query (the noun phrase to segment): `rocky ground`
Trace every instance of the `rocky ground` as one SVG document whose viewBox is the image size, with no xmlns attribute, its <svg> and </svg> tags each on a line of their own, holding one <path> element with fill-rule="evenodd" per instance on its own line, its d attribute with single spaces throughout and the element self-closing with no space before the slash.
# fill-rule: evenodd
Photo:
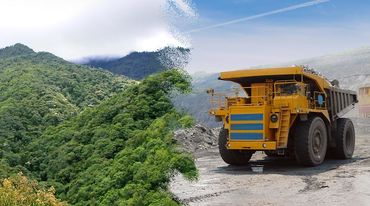
<svg viewBox="0 0 370 206">
<path fill-rule="evenodd" d="M 350 114 L 356 126 L 356 150 L 352 160 L 340 160 L 328 159 L 319 167 L 302 167 L 297 165 L 294 160 L 270 158 L 259 152 L 254 155 L 251 164 L 263 164 L 264 172 L 260 174 L 252 172 L 250 166 L 236 167 L 229 166 L 222 161 L 215 146 L 215 131 L 202 127 L 192 129 L 190 135 L 183 135 L 177 136 L 187 140 L 188 147 L 195 153 L 197 158 L 196 162 L 200 174 L 199 181 L 189 182 L 177 175 L 171 183 L 171 189 L 178 199 L 184 203 L 190 205 L 305 205 L 370 205 L 370 120 L 362 119 Z M 202 137 L 196 136 L 199 132 L 208 137 Z M 204 138 L 212 144 L 200 141 Z M 192 140 L 197 144 L 190 144 Z M 193 136 L 196 139 L 190 140 Z"/>
<path fill-rule="evenodd" d="M 218 147 L 218 136 L 220 128 L 211 129 L 203 125 L 197 124 L 192 128 L 175 131 L 174 138 L 179 144 L 179 149 L 191 152 L 197 157 L 206 156 L 215 151 Z"/>
</svg>

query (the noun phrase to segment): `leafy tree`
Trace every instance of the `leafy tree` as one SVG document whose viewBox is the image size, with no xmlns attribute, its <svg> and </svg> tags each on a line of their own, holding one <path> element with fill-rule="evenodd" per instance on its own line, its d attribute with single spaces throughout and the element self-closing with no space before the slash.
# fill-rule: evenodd
<svg viewBox="0 0 370 206">
<path fill-rule="evenodd" d="M 31 181 L 21 174 L 8 178 L 4 179 L 0 185 L 0 205 L 5 206 L 31 206 L 29 205 L 36 206 L 66 206 L 67 204 L 60 201 L 54 196 L 55 191 L 52 187 L 47 190 L 43 188 L 35 181 Z"/>
</svg>

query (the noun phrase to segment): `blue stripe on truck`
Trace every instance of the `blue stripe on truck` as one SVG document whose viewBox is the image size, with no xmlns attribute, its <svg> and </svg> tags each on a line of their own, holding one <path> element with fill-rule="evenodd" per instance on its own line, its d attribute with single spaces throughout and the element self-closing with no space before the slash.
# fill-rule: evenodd
<svg viewBox="0 0 370 206">
<path fill-rule="evenodd" d="M 263 134 L 261 133 L 230 133 L 230 136 L 231 140 L 259 140 L 263 139 Z"/>
<path fill-rule="evenodd" d="M 263 120 L 263 114 L 231 114 L 230 118 L 232 122 L 233 121 L 248 120 Z"/>
<path fill-rule="evenodd" d="M 231 130 L 263 130 L 263 124 L 232 124 L 231 126 Z"/>
</svg>

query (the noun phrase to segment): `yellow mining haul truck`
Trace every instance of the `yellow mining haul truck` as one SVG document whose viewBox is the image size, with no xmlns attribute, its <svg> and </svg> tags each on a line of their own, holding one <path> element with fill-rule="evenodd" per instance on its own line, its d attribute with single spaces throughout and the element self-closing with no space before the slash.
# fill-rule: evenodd
<svg viewBox="0 0 370 206">
<path fill-rule="evenodd" d="M 313 166 L 321 164 L 328 153 L 344 159 L 351 158 L 354 152 L 355 140 L 355 131 L 351 119 L 341 118 L 345 113 L 352 109 L 357 101 L 357 96 L 355 92 L 341 89 L 337 86 L 332 85 L 327 79 L 313 71 L 303 67 L 288 67 L 286 68 L 275 68 L 222 72 L 219 77 L 220 80 L 231 81 L 240 85 L 240 90 L 235 90 L 231 95 L 226 93 L 217 93 L 212 89 L 207 91 L 211 97 L 211 107 L 210 114 L 215 116 L 216 121 L 223 121 L 223 127 L 219 136 L 219 149 L 222 159 L 230 165 L 246 165 L 255 151 L 263 151 L 270 156 L 294 156 L 301 165 Z"/>
</svg>

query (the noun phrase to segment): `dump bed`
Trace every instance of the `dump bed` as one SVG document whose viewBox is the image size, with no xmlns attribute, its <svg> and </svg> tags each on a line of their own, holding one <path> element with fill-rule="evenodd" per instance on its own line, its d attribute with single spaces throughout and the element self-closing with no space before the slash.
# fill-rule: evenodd
<svg viewBox="0 0 370 206">
<path fill-rule="evenodd" d="M 336 87 L 332 87 L 328 89 L 327 88 L 328 100 L 328 110 L 332 121 L 333 121 L 341 117 L 352 109 L 353 109 L 355 104 L 358 103 L 357 95 L 356 92 L 348 90 L 341 89 Z"/>
</svg>

